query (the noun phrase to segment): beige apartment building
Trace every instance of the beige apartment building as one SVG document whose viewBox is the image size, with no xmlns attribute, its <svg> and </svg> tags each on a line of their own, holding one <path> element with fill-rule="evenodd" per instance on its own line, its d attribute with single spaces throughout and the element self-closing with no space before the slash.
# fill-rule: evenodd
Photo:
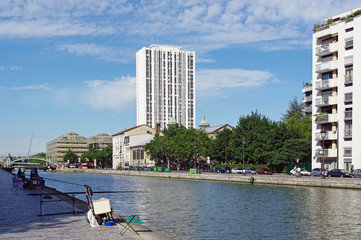
<svg viewBox="0 0 361 240">
<path fill-rule="evenodd" d="M 145 166 L 147 167 L 154 166 L 154 163 L 146 153 L 143 148 L 143 146 L 152 140 L 157 132 L 156 129 L 150 127 L 146 125 L 141 125 L 132 128 L 126 129 L 113 135 L 113 169 L 116 169 L 120 167 L 131 166 Z"/>
<path fill-rule="evenodd" d="M 88 138 L 82 136 L 74 132 L 69 133 L 61 136 L 53 140 L 49 141 L 46 145 L 46 155 L 47 159 L 60 165 L 66 166 L 67 164 L 66 160 L 63 159 L 64 155 L 69 149 L 75 153 L 79 158 L 83 154 L 89 150 L 89 145 L 93 145 L 95 149 L 101 150 L 105 148 L 112 143 L 112 137 L 104 133 Z"/>
<path fill-rule="evenodd" d="M 109 135 L 105 133 L 103 133 L 87 138 L 87 143 L 88 145 L 93 147 L 94 149 L 101 150 L 105 149 L 106 147 L 112 144 L 112 136 Z"/>
<path fill-rule="evenodd" d="M 313 62 L 311 92 L 309 85 L 302 91 L 312 95 L 306 95 L 305 101 L 311 103 L 313 117 L 312 136 L 312 168 L 323 166 L 330 170 L 335 168 L 349 170 L 361 168 L 361 81 L 361 7 L 325 19 L 324 24 L 320 25 L 315 25 L 313 36 Z"/>
</svg>

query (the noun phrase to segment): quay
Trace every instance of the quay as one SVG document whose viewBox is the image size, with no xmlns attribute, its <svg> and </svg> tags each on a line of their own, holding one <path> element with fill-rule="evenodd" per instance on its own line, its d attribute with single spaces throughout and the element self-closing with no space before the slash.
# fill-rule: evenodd
<svg viewBox="0 0 361 240">
<path fill-rule="evenodd" d="M 0 220 L 2 224 L 0 224 L 0 233 L 1 239 L 126 239 L 164 240 L 173 239 L 161 233 L 153 230 L 141 224 L 132 223 L 132 227 L 140 234 L 138 235 L 130 231 L 126 231 L 121 237 L 120 233 L 124 227 L 118 224 L 111 226 L 107 226 L 91 227 L 86 220 L 86 214 L 88 210 L 86 203 L 76 198 L 76 209 L 79 214 L 60 214 L 73 211 L 73 198 L 66 194 L 60 194 L 54 189 L 46 187 L 42 189 L 31 190 L 25 189 L 23 190 L 21 186 L 17 186 L 12 181 L 12 175 L 8 172 L 0 169 Z M 27 194 L 44 194 L 47 193 L 58 193 L 52 197 L 62 201 L 50 202 L 43 204 L 42 210 L 45 216 L 38 216 L 40 212 L 40 203 L 39 196 L 30 196 Z"/>
<path fill-rule="evenodd" d="M 201 174 L 192 174 L 186 171 L 158 172 L 149 171 L 123 170 L 86 169 L 66 169 L 59 170 L 59 172 L 73 172 L 84 173 L 107 174 L 130 176 L 154 177 L 180 179 L 212 181 L 234 182 L 243 183 L 250 183 L 251 177 L 253 178 L 253 184 L 264 184 L 279 185 L 294 186 L 317 187 L 352 189 L 356 189 L 361 190 L 361 178 L 338 178 L 340 177 L 322 179 L 319 177 L 305 176 L 301 177 L 297 177 L 285 174 L 260 175 L 252 174 L 254 175 L 248 174 L 245 175 L 239 174 L 213 173 L 209 172 L 204 172 Z"/>
</svg>

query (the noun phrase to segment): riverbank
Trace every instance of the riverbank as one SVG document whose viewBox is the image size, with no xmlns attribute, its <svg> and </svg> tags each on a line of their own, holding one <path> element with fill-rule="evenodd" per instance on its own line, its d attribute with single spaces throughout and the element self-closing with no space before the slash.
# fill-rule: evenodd
<svg viewBox="0 0 361 240">
<path fill-rule="evenodd" d="M 8 172 L 4 171 L 0 169 L 0 213 L 0 222 L 1 220 L 0 231 L 1 239 L 118 239 L 120 238 L 128 240 L 133 239 L 172 239 L 161 233 L 152 230 L 141 224 L 131 224 L 139 232 L 139 236 L 128 230 L 122 237 L 120 234 L 124 227 L 118 224 L 110 227 L 102 225 L 98 227 L 91 227 L 86 220 L 86 216 L 87 208 L 85 203 L 78 199 L 76 203 L 78 214 L 59 214 L 73 211 L 72 200 L 67 194 L 63 194 L 59 195 L 57 191 L 50 188 L 46 188 L 34 190 L 23 190 L 20 182 L 19 186 L 14 185 L 12 181 L 12 175 Z M 40 213 L 40 198 L 34 194 L 55 193 L 52 199 L 42 204 L 42 213 L 45 216 L 38 216 Z M 30 197 L 29 193 L 35 195 Z M 62 200 L 60 201 L 52 201 L 54 200 Z"/>
<path fill-rule="evenodd" d="M 229 182 L 250 183 L 253 177 L 253 184 L 264 184 L 281 185 L 296 186 L 319 187 L 353 189 L 361 190 L 361 178 L 330 178 L 322 179 L 319 177 L 304 176 L 299 178 L 285 174 L 261 175 L 249 175 L 244 176 L 241 174 L 227 174 L 203 172 L 202 174 L 191 174 L 187 172 L 178 171 L 170 172 L 135 171 L 131 171 L 125 170 L 121 171 L 117 170 L 87 169 L 67 169 L 59 170 L 59 172 L 91 173 L 100 174 L 108 174 L 129 176 L 155 177 L 194 180 L 216 181 Z"/>
</svg>

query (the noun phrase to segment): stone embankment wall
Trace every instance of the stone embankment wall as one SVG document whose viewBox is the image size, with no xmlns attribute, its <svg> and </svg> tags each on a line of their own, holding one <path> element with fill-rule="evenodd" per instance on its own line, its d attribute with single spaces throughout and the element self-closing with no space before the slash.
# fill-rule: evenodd
<svg viewBox="0 0 361 240">
<path fill-rule="evenodd" d="M 330 178 L 322 179 L 319 177 L 312 177 L 308 176 L 298 177 L 291 176 L 284 174 L 262 175 L 249 175 L 244 176 L 241 174 L 233 174 L 209 173 L 205 172 L 201 174 L 191 174 L 188 172 L 177 171 L 165 173 L 167 172 L 138 171 L 131 171 L 125 170 L 121 171 L 117 170 L 84 169 L 83 169 L 63 169 L 62 172 L 68 172 L 104 174 L 108 174 L 128 176 L 156 177 L 195 180 L 218 181 L 229 182 L 250 183 L 253 176 L 253 184 L 263 184 L 284 185 L 297 186 L 320 187 L 340 188 L 355 189 L 361 189 L 361 179 L 341 178 Z"/>
</svg>

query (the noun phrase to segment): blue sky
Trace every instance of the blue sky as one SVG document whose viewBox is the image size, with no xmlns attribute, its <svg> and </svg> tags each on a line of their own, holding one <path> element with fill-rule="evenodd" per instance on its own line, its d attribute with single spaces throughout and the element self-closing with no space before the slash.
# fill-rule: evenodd
<svg viewBox="0 0 361 240">
<path fill-rule="evenodd" d="M 73 131 L 87 138 L 102 133 L 112 134 L 136 125 L 135 70 L 135 54 L 140 48 L 154 44 L 176 45 L 196 52 L 196 120 L 198 124 L 205 115 L 211 125 L 227 123 L 236 125 L 239 117 L 257 111 L 278 122 L 287 108 L 289 101 L 296 97 L 302 99 L 302 83 L 310 81 L 312 53 L 311 46 L 313 24 L 333 15 L 359 7 L 359 3 L 350 0 L 336 1 L 306 0 L 302 1 L 278 0 L 207 1 L 203 0 L 176 1 L 76 0 L 46 0 L 20 1 L 1 0 L 0 5 L 0 155 L 27 155 L 33 128 L 35 132 L 30 154 L 46 151 L 46 142 Z"/>
</svg>

